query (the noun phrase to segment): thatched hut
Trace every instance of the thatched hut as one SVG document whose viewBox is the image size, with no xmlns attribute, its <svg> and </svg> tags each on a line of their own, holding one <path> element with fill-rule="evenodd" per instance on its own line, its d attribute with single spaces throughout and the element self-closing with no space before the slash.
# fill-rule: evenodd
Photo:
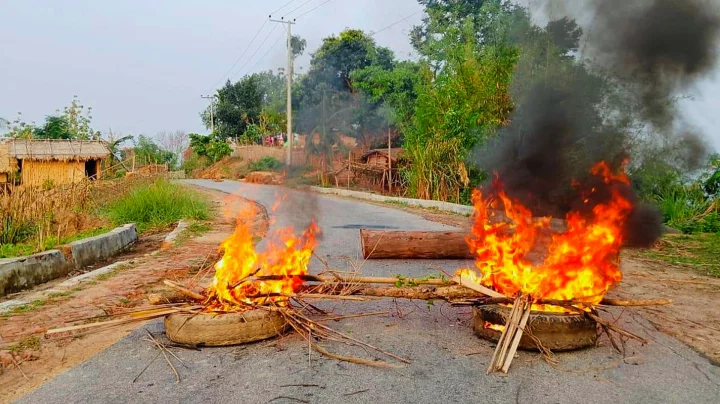
<svg viewBox="0 0 720 404">
<path fill-rule="evenodd" d="M 105 144 L 99 141 L 61 140 L 27 140 L 12 139 L 0 141 L 0 184 L 5 184 L 13 182 L 28 186 L 41 186 L 49 182 L 55 185 L 59 185 L 77 182 L 87 178 L 94 180 L 100 178 L 102 161 L 109 156 L 110 152 Z"/>
</svg>

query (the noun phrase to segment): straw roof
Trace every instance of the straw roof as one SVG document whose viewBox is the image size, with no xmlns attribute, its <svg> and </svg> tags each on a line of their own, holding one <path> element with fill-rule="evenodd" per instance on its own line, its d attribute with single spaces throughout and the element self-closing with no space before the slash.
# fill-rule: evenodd
<svg viewBox="0 0 720 404">
<path fill-rule="evenodd" d="M 388 148 L 382 149 L 376 149 L 370 150 L 364 154 L 361 158 L 362 161 L 366 161 L 371 155 L 376 154 L 386 157 L 388 156 Z M 403 148 L 390 148 L 390 157 L 392 161 L 396 161 L 404 156 L 405 152 Z"/>
<path fill-rule="evenodd" d="M 64 161 L 82 161 L 98 159 L 103 159 L 109 156 L 110 152 L 105 143 L 98 141 L 64 140 L 10 140 L 3 143 L 7 146 L 7 157 L 13 159 L 19 159 L 43 161 L 49 161 L 53 160 Z M 0 168 L 3 163 L 0 162 Z"/>
</svg>

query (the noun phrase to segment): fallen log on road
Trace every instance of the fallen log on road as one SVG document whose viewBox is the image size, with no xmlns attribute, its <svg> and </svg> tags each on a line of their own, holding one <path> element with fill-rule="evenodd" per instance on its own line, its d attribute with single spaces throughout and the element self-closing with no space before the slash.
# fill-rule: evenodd
<svg viewBox="0 0 720 404">
<path fill-rule="evenodd" d="M 452 231 L 388 231 L 365 229 L 360 229 L 360 235 L 362 251 L 364 259 L 383 259 L 387 258 L 396 259 L 472 259 L 473 256 L 465 240 L 468 232 Z"/>
</svg>

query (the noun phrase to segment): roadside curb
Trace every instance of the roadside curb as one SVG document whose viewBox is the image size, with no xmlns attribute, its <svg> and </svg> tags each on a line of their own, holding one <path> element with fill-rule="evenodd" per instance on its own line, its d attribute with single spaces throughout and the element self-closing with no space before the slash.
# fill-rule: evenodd
<svg viewBox="0 0 720 404">
<path fill-rule="evenodd" d="M 178 223 L 176 227 L 172 232 L 167 235 L 161 245 L 160 249 L 165 249 L 174 246 L 178 238 L 189 226 L 191 222 L 181 219 Z"/>
<path fill-rule="evenodd" d="M 388 196 L 381 195 L 365 192 L 334 188 L 327 188 L 311 186 L 307 188 L 314 192 L 329 195 L 335 195 L 349 197 L 353 198 L 378 202 L 390 202 L 425 208 L 433 208 L 442 211 L 465 215 L 470 215 L 474 212 L 472 207 L 458 204 L 440 201 Z"/>
<path fill-rule="evenodd" d="M 28 256 L 0 259 L 0 296 L 29 289 L 33 287 L 67 275 L 72 268 L 80 269 L 108 259 L 123 251 L 138 240 L 136 224 L 127 224 L 100 235 L 76 241 L 66 245 L 59 246 L 55 249 Z"/>
</svg>

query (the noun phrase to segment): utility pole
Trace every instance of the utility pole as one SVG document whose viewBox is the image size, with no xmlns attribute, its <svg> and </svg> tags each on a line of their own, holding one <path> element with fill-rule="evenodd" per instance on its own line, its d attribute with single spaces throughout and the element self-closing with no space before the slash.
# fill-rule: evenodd
<svg viewBox="0 0 720 404">
<path fill-rule="evenodd" d="M 201 98 L 208 99 L 209 99 L 210 103 L 210 117 L 211 129 L 211 133 L 214 133 L 214 95 L 209 95 L 207 96 L 201 95 Z"/>
<path fill-rule="evenodd" d="M 292 128 L 292 99 L 291 92 L 293 69 L 293 56 L 291 26 L 295 24 L 295 20 L 286 22 L 282 16 L 280 20 L 274 20 L 269 16 L 271 22 L 281 23 L 286 25 L 287 37 L 287 75 L 286 73 L 287 81 L 287 139 L 288 143 L 286 162 L 287 169 L 289 173 L 292 160 L 292 154 L 294 138 Z"/>
</svg>

